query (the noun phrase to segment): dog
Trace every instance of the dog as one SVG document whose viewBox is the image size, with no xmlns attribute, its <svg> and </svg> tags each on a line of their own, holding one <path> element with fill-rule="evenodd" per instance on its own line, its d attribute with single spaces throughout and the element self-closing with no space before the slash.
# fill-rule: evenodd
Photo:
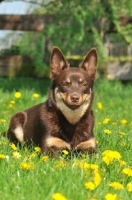
<svg viewBox="0 0 132 200">
<path fill-rule="evenodd" d="M 32 142 L 40 147 L 43 153 L 47 154 L 50 153 L 54 156 L 63 150 L 74 151 L 85 151 L 91 154 L 97 151 L 97 146 L 93 131 L 95 118 L 92 110 L 92 106 L 94 97 L 93 87 L 96 75 L 97 59 L 97 52 L 95 48 L 93 48 L 89 51 L 84 59 L 81 63 L 78 68 L 71 68 L 61 51 L 58 47 L 53 47 L 51 54 L 50 61 L 50 76 L 52 80 L 52 84 L 49 90 L 49 97 L 45 103 L 41 103 L 23 111 L 17 113 L 12 116 L 10 122 L 8 130 L 6 133 L 7 136 L 11 142 L 16 143 L 22 144 L 26 142 L 29 144 Z"/>
</svg>

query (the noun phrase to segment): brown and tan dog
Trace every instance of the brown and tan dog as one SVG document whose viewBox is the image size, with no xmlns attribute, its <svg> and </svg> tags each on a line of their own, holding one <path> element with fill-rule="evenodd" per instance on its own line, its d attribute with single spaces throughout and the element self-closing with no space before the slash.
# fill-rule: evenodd
<svg viewBox="0 0 132 200">
<path fill-rule="evenodd" d="M 47 101 L 38 105 L 36 105 L 26 110 L 17 113 L 12 116 L 10 123 L 9 128 L 6 134 L 10 141 L 15 142 L 23 143 L 27 141 L 28 143 L 33 142 L 41 147 L 43 153 L 47 153 L 52 152 L 53 155 L 62 150 L 65 149 L 67 150 L 86 151 L 90 154 L 96 151 L 97 147 L 93 131 L 94 125 L 94 115 L 92 109 L 93 98 L 94 98 L 93 86 L 96 73 L 97 59 L 97 53 L 95 48 L 92 48 L 87 54 L 85 58 L 78 68 L 70 68 L 61 51 L 56 47 L 54 47 L 51 54 L 50 65 L 50 70 L 52 82 L 52 85 L 49 91 L 49 97 Z"/>
</svg>

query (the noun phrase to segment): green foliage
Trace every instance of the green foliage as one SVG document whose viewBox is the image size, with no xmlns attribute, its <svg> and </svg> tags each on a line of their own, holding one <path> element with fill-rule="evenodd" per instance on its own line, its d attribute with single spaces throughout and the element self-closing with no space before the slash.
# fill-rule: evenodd
<svg viewBox="0 0 132 200">
<path fill-rule="evenodd" d="M 49 53 L 47 51 L 51 50 L 51 46 L 57 46 L 63 51 L 65 55 L 77 55 L 84 56 L 91 47 L 96 47 L 98 51 L 99 57 L 99 67 L 106 56 L 104 44 L 105 37 L 111 25 L 115 27 L 114 29 L 117 33 L 117 37 L 122 37 L 125 42 L 132 45 L 132 25 L 122 26 L 120 25 L 119 18 L 123 16 L 127 17 L 132 16 L 131 6 L 132 4 L 132 0 L 118 0 L 120 1 L 113 0 L 109 1 L 101 0 L 92 0 L 94 1 L 86 0 L 79 0 L 75 1 L 71 0 L 61 1 L 62 0 L 51 1 L 51 2 L 43 7 L 34 11 L 33 14 L 37 14 L 52 15 L 53 17 L 52 22 L 45 24 L 44 30 L 40 33 L 26 33 L 20 41 L 19 40 L 20 51 L 22 55 L 28 55 L 33 57 L 36 68 L 36 72 L 42 75 L 49 68 L 47 68 L 49 57 Z M 44 45 L 46 48 L 46 52 L 44 49 Z M 50 42 L 46 43 L 47 39 Z M 45 61 L 43 64 L 43 60 Z"/>
</svg>

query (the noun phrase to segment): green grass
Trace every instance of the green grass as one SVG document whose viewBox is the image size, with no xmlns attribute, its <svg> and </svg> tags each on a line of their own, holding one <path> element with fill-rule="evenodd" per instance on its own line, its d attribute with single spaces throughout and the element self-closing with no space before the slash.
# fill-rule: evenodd
<svg viewBox="0 0 132 200">
<path fill-rule="evenodd" d="M 78 155 L 71 155 L 71 157 L 65 155 L 61 155 L 57 158 L 50 158 L 45 157 L 33 147 L 30 149 L 25 148 L 21 149 L 18 147 L 13 147 L 6 138 L 0 135 L 0 199 L 3 200 L 7 199 L 14 200 L 25 200 L 30 199 L 34 200 L 38 199 L 51 200 L 88 200 L 106 200 L 125 200 L 132 199 L 132 192 L 128 192 L 127 184 L 132 182 L 132 99 L 132 87 L 130 83 L 125 85 L 116 81 L 110 82 L 107 80 L 97 80 L 95 84 L 95 98 L 93 107 L 96 119 L 94 131 L 98 145 L 98 153 L 90 157 L 84 154 Z M 43 80 L 20 78 L 8 79 L 0 78 L 0 133 L 7 130 L 11 115 L 16 112 L 27 108 L 44 101 L 47 97 L 47 89 L 50 84 L 50 80 Z M 123 189 L 118 189 L 108 186 L 112 182 L 118 182 L 122 184 Z M 14 95 L 17 90 L 23 95 L 18 100 Z M 86 182 L 88 187 L 90 182 L 94 186 L 93 190 L 86 188 Z M 121 172 L 127 167 L 128 175 Z M 39 97 L 34 99 L 33 95 L 34 93 L 38 93 Z M 101 154 L 106 150 L 111 150 L 104 156 Z M 20 157 L 12 156 L 17 152 Z M 52 195 L 58 193 L 60 195 L 56 195 L 52 197 Z M 118 153 L 120 157 L 118 160 Z M 12 99 L 15 103 L 13 104 Z"/>
</svg>

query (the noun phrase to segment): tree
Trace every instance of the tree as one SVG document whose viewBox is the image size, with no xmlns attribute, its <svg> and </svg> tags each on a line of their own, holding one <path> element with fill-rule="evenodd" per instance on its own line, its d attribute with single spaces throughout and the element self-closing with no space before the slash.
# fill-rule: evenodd
<svg viewBox="0 0 132 200">
<path fill-rule="evenodd" d="M 42 60 L 43 55 L 45 60 L 47 59 L 47 51 L 43 51 L 45 50 L 44 46 L 44 42 L 50 47 L 55 45 L 59 47 L 63 51 L 65 55 L 72 54 L 83 55 L 93 46 L 97 48 L 99 53 L 99 63 L 106 57 L 104 45 L 105 36 L 112 31 L 117 33 L 120 38 L 128 43 L 132 46 L 132 24 L 125 25 L 125 27 L 121 25 L 119 18 L 123 16 L 132 16 L 132 0 L 117 0 L 119 1 L 113 0 L 79 0 L 73 1 L 75 0 L 56 0 L 46 6 L 35 10 L 33 14 L 50 14 L 54 16 L 54 20 L 49 24 L 47 24 L 45 28 L 41 34 L 37 34 L 40 36 L 35 36 L 32 38 L 37 38 L 34 44 L 36 46 L 33 51 L 33 57 L 35 54 L 37 59 L 39 54 Z M 24 40 L 27 45 L 25 49 L 23 45 L 20 47 L 22 52 L 30 54 L 31 53 L 30 48 L 32 49 L 31 41 L 28 37 Z M 41 71 L 43 63 L 39 62 L 38 71 Z M 20 43 L 21 44 L 23 43 L 23 39 Z"/>
</svg>

